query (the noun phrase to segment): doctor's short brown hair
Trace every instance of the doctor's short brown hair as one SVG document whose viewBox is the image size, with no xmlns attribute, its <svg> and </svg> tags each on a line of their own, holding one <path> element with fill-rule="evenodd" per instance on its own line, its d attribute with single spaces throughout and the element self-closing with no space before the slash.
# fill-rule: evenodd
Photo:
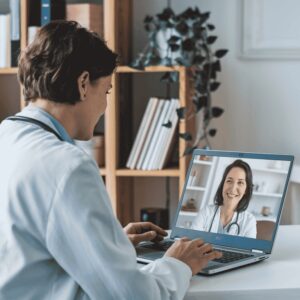
<svg viewBox="0 0 300 300">
<path fill-rule="evenodd" d="M 74 21 L 64 21 L 60 20 L 51 22 L 41 28 L 36 35 L 33 41 L 21 54 L 19 60 L 19 64 L 18 77 L 23 89 L 23 93 L 26 101 L 30 101 L 39 98 L 50 100 L 56 102 L 74 104 L 80 101 L 80 96 L 77 81 L 78 77 L 86 70 L 89 74 L 90 82 L 92 82 L 102 77 L 110 76 L 115 70 L 117 63 L 117 55 L 108 48 L 103 40 L 95 33 L 91 32 Z"/>
<path fill-rule="evenodd" d="M 240 168 L 244 170 L 246 179 L 246 189 L 245 193 L 240 201 L 237 206 L 236 211 L 239 212 L 244 211 L 248 208 L 250 200 L 251 200 L 253 189 L 253 177 L 251 168 L 248 163 L 242 160 L 238 159 L 239 160 L 236 160 L 226 167 L 225 171 L 224 171 L 222 179 L 218 187 L 214 200 L 214 204 L 218 206 L 222 206 L 223 204 L 223 194 L 222 196 L 223 186 L 225 181 L 228 174 L 232 168 Z"/>
</svg>

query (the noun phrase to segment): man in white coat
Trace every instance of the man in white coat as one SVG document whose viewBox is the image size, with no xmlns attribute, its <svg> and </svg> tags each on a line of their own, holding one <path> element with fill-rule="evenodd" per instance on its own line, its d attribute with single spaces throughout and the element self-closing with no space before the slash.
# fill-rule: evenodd
<svg viewBox="0 0 300 300">
<path fill-rule="evenodd" d="M 1 122 L 0 131 L 0 300 L 36 300 L 119 299 L 182 299 L 188 287 L 191 276 L 201 270 L 210 260 L 220 257 L 220 253 L 213 251 L 211 246 L 199 239 L 193 240 L 183 239 L 177 242 L 169 249 L 164 257 L 140 269 L 137 265 L 134 246 L 140 241 L 161 238 L 165 233 L 162 229 L 150 223 L 130 224 L 123 229 L 113 214 L 110 201 L 95 161 L 74 145 L 73 139 L 87 140 L 92 137 L 94 128 L 106 107 L 106 95 L 111 88 L 111 76 L 116 66 L 116 56 L 98 36 L 79 26 L 76 22 L 56 21 L 44 26 L 38 33 L 34 40 L 20 56 L 18 76 L 23 88 L 24 98 L 30 104 L 18 114 Z"/>
</svg>

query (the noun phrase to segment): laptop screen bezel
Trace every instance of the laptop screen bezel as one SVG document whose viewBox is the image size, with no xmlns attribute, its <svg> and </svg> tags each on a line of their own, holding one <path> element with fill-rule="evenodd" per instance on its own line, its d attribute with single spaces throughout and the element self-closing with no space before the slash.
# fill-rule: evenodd
<svg viewBox="0 0 300 300">
<path fill-rule="evenodd" d="M 240 249 L 248 251 L 255 250 L 261 251 L 268 254 L 271 253 L 281 217 L 285 198 L 288 186 L 294 159 L 294 156 L 290 155 L 276 154 L 268 154 L 252 153 L 228 151 L 209 150 L 199 149 L 195 149 L 193 152 L 192 158 L 188 169 L 185 182 L 179 203 L 173 223 L 171 234 L 171 238 L 187 237 L 191 239 L 200 238 L 209 243 L 225 247 Z M 196 155 L 205 156 L 230 157 L 238 159 L 258 159 L 277 160 L 290 162 L 281 200 L 279 211 L 272 237 L 272 240 L 261 240 L 224 234 L 213 233 L 178 227 L 176 225 L 184 198 L 187 186 L 187 182 L 191 171 L 194 159 Z"/>
</svg>

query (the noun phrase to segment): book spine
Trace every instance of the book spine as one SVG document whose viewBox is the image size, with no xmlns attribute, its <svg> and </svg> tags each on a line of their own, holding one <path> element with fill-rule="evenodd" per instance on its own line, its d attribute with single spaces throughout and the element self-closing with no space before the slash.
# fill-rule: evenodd
<svg viewBox="0 0 300 300">
<path fill-rule="evenodd" d="M 154 115 L 153 119 L 149 125 L 150 125 L 147 130 L 147 136 L 143 145 L 142 150 L 142 151 L 138 160 L 136 168 L 139 169 L 141 169 L 142 165 L 148 150 L 149 146 L 150 143 L 153 136 L 153 134 L 159 118 L 162 113 L 164 101 L 163 100 L 159 100 L 158 108 Z"/>
<path fill-rule="evenodd" d="M 11 47 L 10 30 L 10 15 L 8 14 L 6 15 L 0 15 L 0 68 L 5 68 L 10 67 L 11 63 L 11 52 L 10 45 Z"/>
<path fill-rule="evenodd" d="M 9 64 L 13 67 L 17 67 L 18 58 L 20 51 L 20 0 L 10 0 L 10 4 L 11 20 L 11 64 Z"/>
<path fill-rule="evenodd" d="M 166 114 L 168 113 L 170 102 L 169 100 L 164 100 L 164 110 L 161 117 L 158 122 L 156 126 L 156 131 L 152 140 L 151 146 L 152 146 L 149 150 L 148 158 L 147 163 L 144 169 L 151 170 L 155 169 L 153 165 L 153 162 L 157 152 L 158 147 L 160 146 L 159 142 L 159 138 L 164 127 L 162 126 L 165 122 Z"/>
<path fill-rule="evenodd" d="M 174 140 L 175 129 L 177 128 L 178 120 L 178 116 L 176 110 L 178 107 L 179 109 L 179 100 L 177 99 L 173 99 L 174 104 L 175 106 L 173 109 L 172 115 L 171 118 L 172 125 L 170 129 L 169 128 L 167 136 L 165 139 L 165 145 L 164 145 L 162 154 L 158 163 L 158 168 L 161 169 L 162 169 L 167 162 L 171 152 L 172 148 L 172 140 Z"/>
<path fill-rule="evenodd" d="M 161 133 L 157 142 L 157 148 L 154 155 L 153 154 L 152 167 L 154 169 L 159 169 L 159 161 L 161 158 L 163 150 L 166 147 L 168 147 L 168 145 L 166 145 L 166 136 L 171 129 L 166 127 L 161 126 L 162 128 Z M 174 110 L 174 100 L 169 100 L 170 105 L 169 108 L 168 112 L 165 119 L 163 123 L 165 124 L 172 119 L 171 118 L 170 116 Z"/>
<path fill-rule="evenodd" d="M 41 26 L 43 26 L 50 22 L 51 18 L 51 0 L 41 0 Z"/>
<path fill-rule="evenodd" d="M 146 110 L 143 116 L 142 121 L 139 127 L 138 132 L 135 139 L 128 161 L 126 165 L 129 168 L 134 169 L 135 167 L 143 145 L 149 125 L 155 112 L 156 108 L 158 104 L 158 99 L 156 98 L 150 98 L 149 102 L 148 102 Z"/>
</svg>

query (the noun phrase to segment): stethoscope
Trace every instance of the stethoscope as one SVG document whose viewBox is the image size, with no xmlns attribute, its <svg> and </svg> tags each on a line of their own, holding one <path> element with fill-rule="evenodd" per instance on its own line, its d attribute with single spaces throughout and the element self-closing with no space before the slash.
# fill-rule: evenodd
<svg viewBox="0 0 300 300">
<path fill-rule="evenodd" d="M 232 228 L 236 227 L 236 235 L 239 235 L 240 233 L 240 227 L 238 223 L 239 216 L 239 212 L 238 211 L 236 217 L 235 221 L 230 223 L 227 227 L 226 232 L 229 233 L 231 229 Z M 210 225 L 208 232 L 211 232 L 212 226 L 214 222 L 216 214 L 219 208 L 217 205 L 212 219 Z"/>
<path fill-rule="evenodd" d="M 51 133 L 55 135 L 59 140 L 64 141 L 63 139 L 56 131 L 46 124 L 40 121 L 29 117 L 21 116 L 12 116 L 14 117 L 9 117 L 5 120 L 17 121 L 21 121 L 29 123 L 34 124 Z"/>
</svg>

